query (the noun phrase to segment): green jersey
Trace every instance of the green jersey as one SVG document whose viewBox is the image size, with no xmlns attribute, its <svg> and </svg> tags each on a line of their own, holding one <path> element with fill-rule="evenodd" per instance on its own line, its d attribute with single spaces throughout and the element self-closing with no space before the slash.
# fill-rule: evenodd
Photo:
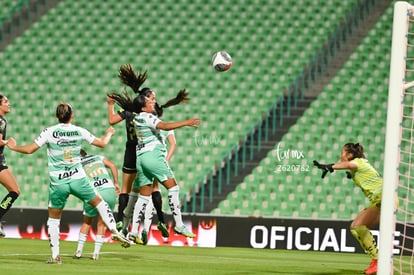
<svg viewBox="0 0 414 275">
<path fill-rule="evenodd" d="M 82 165 L 88 178 L 93 186 L 99 191 L 106 188 L 115 188 L 112 178 L 105 165 L 103 162 L 104 157 L 99 155 L 87 155 L 81 159 Z"/>
<path fill-rule="evenodd" d="M 85 178 L 86 176 L 81 164 L 80 152 L 81 146 L 83 141 L 87 141 L 90 145 L 94 141 L 95 137 L 86 129 L 70 124 L 61 123 L 47 128 L 41 132 L 34 142 L 40 147 L 47 145 L 48 166 L 51 185 L 68 184 L 73 180 L 77 180 Z"/>
<path fill-rule="evenodd" d="M 160 130 L 156 128 L 157 124 L 161 121 L 158 117 L 150 113 L 142 112 L 135 116 L 134 120 L 135 130 L 137 138 L 138 143 L 136 148 L 137 156 L 148 151 L 152 151 L 156 148 L 165 148 L 164 141 L 160 133 Z"/>
<path fill-rule="evenodd" d="M 356 185 L 359 186 L 367 198 L 372 202 L 377 202 L 381 200 L 382 188 L 383 179 L 377 171 L 370 164 L 367 159 L 361 158 L 356 158 L 351 160 L 357 164 L 357 169 L 351 171 L 352 178 Z"/>
</svg>

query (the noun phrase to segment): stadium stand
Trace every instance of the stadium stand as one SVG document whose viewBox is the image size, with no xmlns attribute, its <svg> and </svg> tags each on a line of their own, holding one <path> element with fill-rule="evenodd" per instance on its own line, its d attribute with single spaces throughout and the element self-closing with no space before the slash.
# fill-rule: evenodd
<svg viewBox="0 0 414 275">
<path fill-rule="evenodd" d="M 107 128 L 105 93 L 123 90 L 116 76 L 120 64 L 131 63 L 137 69 L 141 67 L 150 71 L 147 85 L 156 89 L 158 99 L 161 103 L 174 96 L 179 89 L 187 87 L 192 98 L 190 104 L 175 107 L 165 112 L 164 120 L 179 120 L 192 116 L 199 116 L 203 121 L 199 129 L 182 129 L 175 131 L 179 147 L 171 164 L 186 198 L 199 189 L 204 175 L 216 167 L 223 157 L 254 125 L 314 56 L 338 24 L 357 1 L 325 1 L 323 7 L 313 0 L 301 0 L 293 7 L 288 2 L 264 1 L 243 1 L 237 4 L 229 0 L 214 4 L 199 0 L 165 1 L 161 4 L 151 2 L 140 5 L 126 0 L 114 1 L 85 1 L 62 1 L 3 50 L 0 56 L 1 63 L 0 90 L 9 95 L 13 108 L 9 118 L 9 134 L 22 143 L 30 142 L 44 127 L 55 123 L 54 108 L 61 101 L 69 101 L 74 105 L 77 117 L 74 122 L 99 135 Z M 232 192 L 244 203 L 232 206 L 234 198 L 224 201 L 232 210 L 232 214 L 251 215 L 250 206 L 259 215 L 292 216 L 292 210 L 298 217 L 305 213 L 323 217 L 321 206 L 315 207 L 305 199 L 317 200 L 318 196 L 309 191 L 305 185 L 295 194 L 288 187 L 297 181 L 296 176 L 286 177 L 286 183 L 281 183 L 274 189 L 264 184 L 269 177 L 276 181 L 276 176 L 265 172 L 275 161 L 270 157 L 260 165 L 264 168 L 257 173 L 258 181 L 249 183 L 249 188 Z M 22 161 L 15 153 L 8 152 L 7 158 L 24 190 L 16 205 L 44 207 L 47 195 L 43 187 L 48 183 L 45 151 L 32 156 L 25 156 Z M 309 141 L 296 138 L 292 131 L 283 141 L 286 145 L 297 146 L 300 142 L 307 154 L 323 159 L 319 151 L 334 138 L 327 133 L 326 140 L 320 140 L 320 131 L 332 114 L 320 114 L 319 110 L 328 110 L 332 100 L 318 101 L 326 105 L 312 107 L 296 130 L 309 136 Z M 119 125 L 112 144 L 104 150 L 88 148 L 91 153 L 101 153 L 121 165 L 123 154 L 123 126 Z M 235 59 L 234 67 L 226 73 L 216 73 L 209 64 L 211 54 L 220 49 L 227 49 Z M 298 209 L 282 199 L 287 197 L 292 202 L 297 196 L 303 201 Z M 67 207 L 78 208 L 82 205 L 76 200 L 70 200 Z M 330 119 L 331 123 L 343 123 L 346 115 L 342 113 L 342 118 Z M 335 158 L 338 145 L 331 149 L 326 155 Z M 258 192 L 250 188 L 257 185 L 270 193 Z M 316 124 L 310 134 L 302 125 Z M 315 175 L 306 180 L 315 185 Z M 332 134 L 340 127 L 329 127 Z M 267 199 L 257 200 L 264 194 L 268 195 Z M 343 96 L 347 97 L 347 90 L 343 87 Z M 310 112 L 319 119 L 313 121 Z M 387 42 L 386 36 L 378 41 Z M 376 117 L 383 118 L 381 111 Z M 309 144 L 317 145 L 309 149 Z M 344 141 L 348 135 L 344 132 Z"/>
<path fill-rule="evenodd" d="M 325 163 L 337 162 L 343 144 L 349 142 L 360 142 L 364 147 L 371 162 L 379 171 L 383 171 L 383 148 L 385 141 L 385 131 L 389 61 L 389 49 L 391 41 L 392 13 L 391 5 L 331 82 L 305 112 L 299 120 L 251 174 L 245 178 L 241 186 L 249 186 L 249 188 L 239 188 L 228 196 L 212 213 L 217 214 L 232 214 L 267 216 L 288 216 L 322 218 L 334 218 L 351 219 L 368 203 L 359 189 L 345 177 L 345 173 L 338 171 L 322 180 L 318 169 L 314 169 L 312 163 L 313 158 Z M 276 205 L 276 208 L 252 207 L 241 207 L 249 203 L 240 198 L 245 198 L 254 193 L 261 194 L 258 200 L 267 205 Z M 280 161 L 278 157 L 282 150 L 301 150 L 305 156 L 299 159 L 288 158 Z M 289 167 L 296 165 L 304 170 L 296 172 L 282 171 L 278 170 L 278 165 Z M 273 186 L 272 190 L 261 189 L 261 185 Z M 275 196 L 279 196 L 279 201 L 274 201 Z"/>
</svg>

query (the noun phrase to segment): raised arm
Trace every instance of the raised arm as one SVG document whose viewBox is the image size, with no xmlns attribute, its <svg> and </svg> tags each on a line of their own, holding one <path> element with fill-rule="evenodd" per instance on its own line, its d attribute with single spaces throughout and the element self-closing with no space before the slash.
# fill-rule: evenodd
<svg viewBox="0 0 414 275">
<path fill-rule="evenodd" d="M 102 148 L 106 147 L 106 146 L 109 142 L 111 138 L 115 132 L 115 130 L 113 127 L 109 127 L 106 131 L 105 135 L 99 138 L 95 138 L 93 142 L 92 141 L 92 145 Z"/>
<path fill-rule="evenodd" d="M 352 161 L 341 161 L 334 164 L 333 164 L 332 168 L 335 170 L 351 169 L 356 169 L 358 167 L 356 162 Z"/>
<path fill-rule="evenodd" d="M 10 150 L 25 154 L 31 154 L 38 150 L 39 148 L 39 146 L 34 142 L 30 144 L 27 145 L 17 146 L 16 141 L 14 138 L 9 138 L 7 142 L 7 146 L 11 149 Z"/>
<path fill-rule="evenodd" d="M 114 104 L 115 106 L 115 101 L 111 98 L 107 96 L 108 110 L 108 121 L 110 125 L 114 125 L 118 123 L 124 119 L 117 113 L 115 111 Z"/>
<path fill-rule="evenodd" d="M 178 122 L 165 122 L 161 121 L 157 124 L 156 128 L 158 129 L 167 130 L 172 130 L 183 127 L 187 126 L 196 127 L 200 124 L 201 120 L 198 118 L 194 118 L 190 119 Z"/>
</svg>

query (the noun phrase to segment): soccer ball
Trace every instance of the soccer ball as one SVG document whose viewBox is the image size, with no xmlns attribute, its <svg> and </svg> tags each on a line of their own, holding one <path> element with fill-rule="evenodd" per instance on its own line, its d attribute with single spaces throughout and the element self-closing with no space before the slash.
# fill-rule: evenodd
<svg viewBox="0 0 414 275">
<path fill-rule="evenodd" d="M 214 54 L 212 58 L 212 64 L 215 70 L 219 71 L 220 72 L 227 71 L 232 65 L 232 57 L 225 51 L 219 51 Z"/>
</svg>

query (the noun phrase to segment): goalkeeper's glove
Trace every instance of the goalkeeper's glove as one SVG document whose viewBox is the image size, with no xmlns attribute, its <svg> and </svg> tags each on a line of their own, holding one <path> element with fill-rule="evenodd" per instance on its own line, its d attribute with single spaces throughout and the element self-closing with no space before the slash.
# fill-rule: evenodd
<svg viewBox="0 0 414 275">
<path fill-rule="evenodd" d="M 326 175 L 328 172 L 332 173 L 334 172 L 333 165 L 335 164 L 331 163 L 333 164 L 322 164 L 318 163 L 315 159 L 313 162 L 313 163 L 316 167 L 322 170 L 322 174 L 321 178 L 323 179 Z"/>
</svg>

